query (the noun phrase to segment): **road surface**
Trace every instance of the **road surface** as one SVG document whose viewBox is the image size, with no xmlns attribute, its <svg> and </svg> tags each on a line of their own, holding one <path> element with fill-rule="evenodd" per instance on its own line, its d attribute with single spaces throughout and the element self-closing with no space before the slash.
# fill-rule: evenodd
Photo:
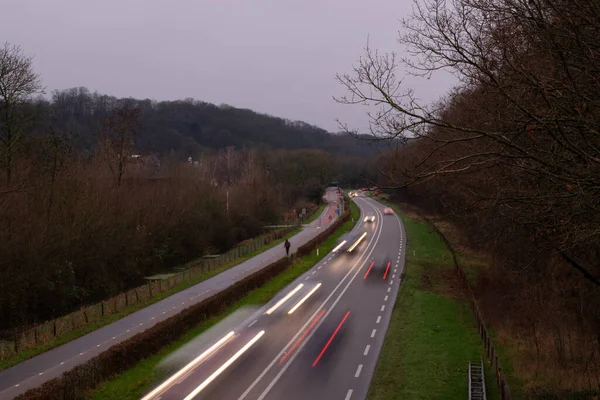
<svg viewBox="0 0 600 400">
<path fill-rule="evenodd" d="M 0 372 L 0 399 L 10 399 L 49 380 L 57 377 L 79 364 L 83 363 L 116 344 L 123 341 L 194 304 L 232 285 L 236 282 L 281 258 L 286 253 L 282 245 L 270 249 L 222 273 L 149 306 L 77 339 Z M 298 247 L 304 244 L 316 236 L 337 217 L 335 212 L 339 199 L 335 190 L 328 190 L 325 195 L 328 204 L 322 214 L 321 228 L 317 219 L 290 239 L 292 253 L 296 252 Z"/>
<path fill-rule="evenodd" d="M 395 215 L 383 215 L 383 205 L 363 196 L 353 199 L 361 208 L 361 219 L 354 229 L 355 238 L 365 237 L 351 252 L 343 251 L 328 254 L 324 259 L 281 292 L 270 302 L 209 348 L 176 373 L 145 395 L 144 400 L 181 400 L 202 399 L 263 400 L 300 399 L 354 400 L 366 398 L 369 386 L 389 323 L 404 267 L 406 236 L 400 219 Z M 375 215 L 375 222 L 363 222 L 365 215 Z"/>
</svg>

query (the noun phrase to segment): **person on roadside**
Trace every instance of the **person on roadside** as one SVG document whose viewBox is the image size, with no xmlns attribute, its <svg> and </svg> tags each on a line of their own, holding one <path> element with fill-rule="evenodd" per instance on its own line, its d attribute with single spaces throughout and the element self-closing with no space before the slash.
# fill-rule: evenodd
<svg viewBox="0 0 600 400">
<path fill-rule="evenodd" d="M 286 238 L 284 245 L 286 252 L 286 256 L 290 257 L 289 256 L 289 251 L 291 246 L 290 242 Z"/>
</svg>

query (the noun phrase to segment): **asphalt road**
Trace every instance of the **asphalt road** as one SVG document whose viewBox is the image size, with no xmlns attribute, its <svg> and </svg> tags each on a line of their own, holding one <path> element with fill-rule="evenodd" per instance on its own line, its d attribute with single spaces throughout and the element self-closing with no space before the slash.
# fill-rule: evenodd
<svg viewBox="0 0 600 400">
<path fill-rule="evenodd" d="M 194 304 L 230 286 L 236 282 L 279 259 L 286 253 L 282 244 L 264 252 L 222 273 L 149 306 L 77 339 L 0 372 L 0 399 L 10 399 L 24 392 L 58 376 L 79 364 L 83 363 L 116 344 L 123 341 Z M 325 194 L 328 204 L 322 214 L 321 227 L 318 218 L 290 239 L 292 253 L 296 252 L 297 248 L 313 238 L 336 219 L 335 210 L 339 199 L 334 190 L 328 190 Z"/>
<path fill-rule="evenodd" d="M 328 254 L 323 260 L 291 284 L 268 303 L 204 353 L 146 396 L 144 400 L 230 399 L 234 400 L 327 399 L 353 400 L 366 398 L 369 386 L 388 326 L 400 283 L 400 276 L 404 268 L 406 236 L 400 219 L 394 215 L 384 215 L 382 205 L 369 198 L 357 197 L 355 201 L 361 209 L 361 219 L 354 229 L 356 237 L 366 236 L 351 252 L 343 251 Z M 376 215 L 375 223 L 363 222 L 364 215 Z"/>
</svg>

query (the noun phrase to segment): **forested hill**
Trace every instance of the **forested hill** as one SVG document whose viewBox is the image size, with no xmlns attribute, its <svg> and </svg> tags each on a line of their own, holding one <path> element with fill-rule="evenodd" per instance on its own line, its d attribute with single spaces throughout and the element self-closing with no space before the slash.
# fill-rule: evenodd
<svg viewBox="0 0 600 400">
<path fill-rule="evenodd" d="M 333 134 L 304 122 L 292 121 L 244 109 L 235 108 L 227 105 L 216 105 L 192 99 L 177 101 L 155 101 L 147 99 L 120 98 L 91 92 L 82 87 L 53 92 L 51 100 L 40 100 L 38 106 L 46 111 L 47 118 L 39 120 L 37 130 L 46 131 L 51 128 L 74 135 L 74 140 L 80 149 L 92 149 L 96 141 L 96 133 L 102 129 L 102 122 L 114 109 L 125 106 L 140 108 L 141 133 L 135 138 L 137 151 L 162 155 L 169 154 L 186 158 L 190 156 L 194 157 L 204 150 L 234 146 L 240 149 L 250 147 L 268 149 L 298 149 L 311 148 L 325 150 L 337 156 L 348 157 L 361 157 L 373 154 L 374 148 L 365 141 L 357 140 L 347 135 Z"/>
</svg>

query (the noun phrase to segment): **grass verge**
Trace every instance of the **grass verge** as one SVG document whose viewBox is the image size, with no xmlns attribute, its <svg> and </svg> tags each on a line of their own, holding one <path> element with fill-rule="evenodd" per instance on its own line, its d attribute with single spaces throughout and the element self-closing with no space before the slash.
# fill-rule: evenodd
<svg viewBox="0 0 600 400">
<path fill-rule="evenodd" d="M 450 252 L 435 232 L 425 222 L 408 217 L 391 204 L 383 201 L 394 208 L 402 217 L 408 237 L 405 277 L 396 302 L 389 327 L 368 395 L 368 400 L 383 400 L 400 398 L 421 399 L 456 399 L 468 397 L 468 361 L 478 361 L 482 356 L 486 367 L 486 383 L 488 398 L 493 400 L 500 398 L 492 373 L 487 367 L 483 345 L 478 336 L 468 304 L 460 288 L 458 279 L 455 275 Z"/>
<path fill-rule="evenodd" d="M 307 256 L 296 259 L 292 265 L 284 272 L 273 279 L 263 286 L 251 292 L 245 297 L 226 309 L 222 314 L 201 323 L 176 342 L 164 348 L 155 355 L 144 360 L 135 367 L 122 374 L 118 377 L 101 385 L 90 394 L 89 398 L 96 400 L 121 399 L 139 399 L 144 393 L 149 391 L 161 378 L 155 374 L 157 364 L 165 357 L 191 340 L 241 307 L 251 305 L 263 305 L 328 254 L 333 248 L 337 239 L 346 232 L 350 231 L 355 224 L 352 219 L 357 220 L 360 215 L 358 207 L 352 202 L 351 207 L 351 218 L 346 222 L 329 238 L 320 247 L 320 257 L 314 252 Z"/>
<path fill-rule="evenodd" d="M 174 294 L 204 281 L 251 258 L 280 244 L 285 240 L 293 236 L 301 230 L 300 228 L 294 228 L 291 232 L 282 238 L 274 241 L 236 260 L 204 273 L 190 280 L 183 282 L 176 286 L 149 299 L 144 300 L 128 306 L 116 313 L 103 317 L 97 321 L 75 330 L 63 336 L 55 338 L 49 343 L 30 349 L 21 351 L 13 357 L 5 360 L 0 361 L 0 371 L 1 371 L 42 353 L 62 345 L 76 339 L 111 323 L 148 306 L 164 299 Z M 193 261 L 185 265 L 194 265 Z"/>
</svg>

